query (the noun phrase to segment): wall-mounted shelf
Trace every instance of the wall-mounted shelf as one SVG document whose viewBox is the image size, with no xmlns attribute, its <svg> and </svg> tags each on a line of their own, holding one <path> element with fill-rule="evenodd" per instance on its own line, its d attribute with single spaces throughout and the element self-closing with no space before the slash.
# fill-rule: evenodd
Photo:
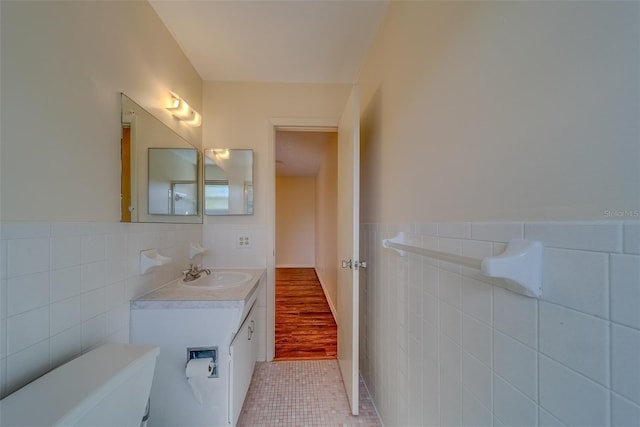
<svg viewBox="0 0 640 427">
<path fill-rule="evenodd" d="M 172 258 L 160 255 L 156 249 L 150 249 L 146 250 L 142 250 L 140 253 L 140 260 L 139 264 L 140 274 L 145 274 L 152 269 L 156 267 L 170 263 L 172 260 Z"/>
<path fill-rule="evenodd" d="M 542 293 L 542 253 L 543 247 L 542 243 L 537 241 L 513 240 L 509 243 L 505 251 L 500 255 L 479 259 L 432 250 L 409 245 L 406 244 L 406 235 L 403 231 L 393 238 L 383 240 L 383 247 L 395 250 L 402 257 L 408 252 L 443 261 L 457 264 L 482 271 L 486 276 L 505 279 L 505 288 L 520 294 L 531 297 L 539 297 Z"/>
</svg>

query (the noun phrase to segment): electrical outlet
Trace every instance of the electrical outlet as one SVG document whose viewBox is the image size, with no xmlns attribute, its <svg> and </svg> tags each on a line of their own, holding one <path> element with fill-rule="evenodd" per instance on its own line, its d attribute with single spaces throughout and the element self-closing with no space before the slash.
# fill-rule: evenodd
<svg viewBox="0 0 640 427">
<path fill-rule="evenodd" d="M 245 233 L 243 234 L 238 234 L 236 242 L 238 248 L 243 249 L 250 248 L 251 246 L 251 239 L 249 235 Z"/>
</svg>

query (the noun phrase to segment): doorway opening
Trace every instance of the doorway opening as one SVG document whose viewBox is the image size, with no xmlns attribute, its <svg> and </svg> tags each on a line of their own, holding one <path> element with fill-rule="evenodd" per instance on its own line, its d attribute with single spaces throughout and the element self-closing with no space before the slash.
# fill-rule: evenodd
<svg viewBox="0 0 640 427">
<path fill-rule="evenodd" d="M 335 128 L 308 130 L 275 130 L 275 268 L 275 360 L 335 359 L 337 354 L 336 303 L 337 299 L 337 133 Z"/>
</svg>

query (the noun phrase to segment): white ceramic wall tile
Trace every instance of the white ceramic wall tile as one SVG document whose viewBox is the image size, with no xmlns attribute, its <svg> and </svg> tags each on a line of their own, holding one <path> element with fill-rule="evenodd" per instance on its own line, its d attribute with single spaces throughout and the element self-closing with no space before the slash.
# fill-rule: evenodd
<svg viewBox="0 0 640 427">
<path fill-rule="evenodd" d="M 445 426 L 458 426 L 462 424 L 462 416 L 461 412 L 462 408 L 461 386 L 460 383 L 454 381 L 444 376 L 440 385 L 440 404 L 439 408 L 440 418 L 440 425 Z"/>
<path fill-rule="evenodd" d="M 462 255 L 471 258 L 482 259 L 493 255 L 492 250 L 494 245 L 490 242 L 473 240 L 462 240 Z"/>
<path fill-rule="evenodd" d="M 495 286 L 493 292 L 493 305 L 494 327 L 500 331 L 534 348 L 537 348 L 538 302 L 536 299 L 526 297 Z"/>
<path fill-rule="evenodd" d="M 126 295 L 126 282 L 122 281 L 117 283 L 112 284 L 105 287 L 105 309 L 110 310 L 118 306 L 127 302 Z"/>
<path fill-rule="evenodd" d="M 583 374 L 605 386 L 609 386 L 609 324 L 604 320 L 549 303 L 540 302 L 540 351 L 550 357 Z"/>
<path fill-rule="evenodd" d="M 50 365 L 49 344 L 48 340 L 44 340 L 7 358 L 7 392 L 11 393 L 23 385 L 35 379 L 45 373 L 50 369 Z"/>
<path fill-rule="evenodd" d="M 438 237 L 434 236 L 422 236 L 422 238 L 421 247 L 426 249 L 433 250 L 439 250 L 439 241 Z M 425 263 L 427 261 L 431 263 L 436 263 L 435 261 L 429 258 L 424 259 Z"/>
<path fill-rule="evenodd" d="M 462 313 L 457 309 L 445 303 L 441 302 L 439 305 L 439 322 L 441 333 L 447 336 L 459 345 L 461 343 L 462 325 Z"/>
<path fill-rule="evenodd" d="M 474 357 L 463 351 L 462 356 L 462 387 L 469 392 L 486 408 L 492 408 L 492 374 L 490 368 Z"/>
<path fill-rule="evenodd" d="M 85 352 L 99 345 L 107 335 L 106 322 L 106 314 L 101 314 L 82 323 L 82 350 Z"/>
<path fill-rule="evenodd" d="M 640 329 L 640 256 L 632 255 L 620 255 L 616 254 L 611 256 L 611 320 L 631 326 Z"/>
<path fill-rule="evenodd" d="M 422 316 L 424 321 L 429 323 L 434 326 L 438 326 L 439 307 L 437 298 L 427 293 L 423 293 L 422 301 L 422 305 L 423 309 Z"/>
<path fill-rule="evenodd" d="M 535 240 L 543 242 L 545 247 L 607 252 L 621 252 L 622 248 L 622 223 L 602 222 L 600 223 L 525 223 L 525 238 L 528 240 Z"/>
<path fill-rule="evenodd" d="M 422 274 L 423 280 L 422 286 L 424 292 L 436 297 L 439 295 L 438 288 L 439 287 L 438 280 L 439 275 L 437 266 L 436 266 L 431 263 L 427 262 L 426 257 L 423 261 L 423 270 Z"/>
<path fill-rule="evenodd" d="M 80 265 L 82 260 L 81 238 L 78 236 L 66 236 L 62 237 L 53 237 L 51 240 L 51 268 L 54 270 L 73 266 Z"/>
<path fill-rule="evenodd" d="M 633 223 L 625 223 L 623 227 L 623 238 L 624 244 L 623 248 L 625 253 L 634 254 L 640 255 L 640 222 Z"/>
<path fill-rule="evenodd" d="M 491 411 L 480 403 L 474 396 L 463 387 L 462 394 L 462 425 L 466 427 L 492 427 L 493 425 Z"/>
<path fill-rule="evenodd" d="M 411 337 L 409 343 L 409 362 L 408 385 L 408 419 L 409 425 L 422 425 L 422 378 L 421 374 L 422 368 L 421 345 L 420 340 Z"/>
<path fill-rule="evenodd" d="M 436 325 L 424 322 L 423 327 L 422 345 L 423 347 L 422 352 L 423 360 L 429 360 L 434 362 L 438 361 L 439 349 L 438 329 Z"/>
<path fill-rule="evenodd" d="M 444 252 L 452 254 L 461 255 L 462 253 L 462 240 L 453 238 L 440 237 L 438 240 L 438 250 Z"/>
<path fill-rule="evenodd" d="M 0 318 L 0 359 L 4 359 L 7 354 L 6 348 L 7 328 L 7 323 L 6 318 Z M 0 280 L 0 286 L 3 286 L 3 282 L 7 282 L 4 280 Z M 1 380 L 0 382 L 0 388 L 2 385 Z M 0 396 L 2 393 L 0 389 Z"/>
<path fill-rule="evenodd" d="M 440 373 L 441 383 L 451 382 L 461 383 L 461 364 L 462 352 L 460 346 L 445 336 L 441 336 L 439 342 L 440 356 Z"/>
<path fill-rule="evenodd" d="M 7 318 L 7 354 L 11 355 L 21 351 L 49 337 L 49 306 L 40 308 L 13 316 Z"/>
<path fill-rule="evenodd" d="M 640 407 L 614 394 L 612 397 L 612 418 L 611 427 L 635 427 L 640 426 Z"/>
<path fill-rule="evenodd" d="M 543 261 L 545 268 L 543 276 L 543 299 L 549 301 L 604 318 L 608 318 L 609 312 L 609 292 L 608 283 L 609 279 L 608 260 L 608 255 L 603 253 L 545 248 Z"/>
<path fill-rule="evenodd" d="M 493 368 L 495 372 L 529 398 L 535 401 L 537 400 L 537 383 L 538 373 L 537 352 L 531 348 L 499 332 L 494 330 L 493 337 Z"/>
<path fill-rule="evenodd" d="M 0 279 L 6 279 L 8 276 L 8 240 L 0 240 Z"/>
<path fill-rule="evenodd" d="M 51 287 L 51 302 L 53 302 L 79 295 L 81 292 L 81 268 L 79 266 L 51 271 L 50 283 Z"/>
<path fill-rule="evenodd" d="M 82 332 L 81 325 L 79 324 L 58 334 L 54 335 L 50 338 L 50 347 L 51 367 L 56 367 L 62 365 L 82 353 Z"/>
<path fill-rule="evenodd" d="M 89 236 L 82 236 L 81 241 L 81 246 L 82 250 L 81 257 L 81 262 L 84 264 L 104 260 L 106 257 L 106 235 L 91 235 Z"/>
<path fill-rule="evenodd" d="M 640 405 L 640 331 L 622 326 L 613 324 L 612 329 L 612 389 L 623 396 Z"/>
<path fill-rule="evenodd" d="M 423 363 L 422 371 L 423 409 L 423 425 L 439 425 L 439 403 L 440 399 L 439 392 L 439 379 L 437 362 L 435 360 L 425 359 Z"/>
<path fill-rule="evenodd" d="M 89 292 L 83 293 L 81 297 L 82 314 L 82 318 L 83 322 L 88 320 L 96 316 L 105 312 L 106 303 L 105 292 L 105 288 L 101 288 Z"/>
<path fill-rule="evenodd" d="M 53 303 L 50 309 L 50 334 L 55 335 L 80 324 L 82 320 L 81 309 L 81 298 L 77 296 L 75 297 Z"/>
<path fill-rule="evenodd" d="M 540 356 L 540 405 L 568 426 L 604 426 L 608 424 L 610 415 L 609 410 L 609 393 L 605 388 L 583 376 L 543 356 Z"/>
<path fill-rule="evenodd" d="M 164 250 L 176 257 L 176 263 L 187 263 L 189 241 L 201 241 L 202 225 L 94 223 L 11 223 L 1 222 L 0 227 L 0 278 L 0 306 L 2 321 L 0 325 L 0 368 L 4 374 L 0 381 L 0 394 L 7 392 L 6 379 L 14 374 L 6 369 L 7 360 L 30 350 L 33 346 L 48 345 L 51 352 L 51 368 L 105 341 L 128 342 L 128 297 L 145 293 L 179 275 L 179 268 L 172 266 L 148 277 L 138 276 L 138 249 L 152 247 L 156 244 L 162 244 Z M 39 276 L 26 276 L 40 273 L 48 276 L 47 280 L 33 280 Z M 8 305 L 9 293 L 11 297 L 11 313 L 8 315 Z M 19 380 L 14 385 L 18 388 L 21 376 L 13 376 Z M 86 322 L 82 323 L 83 308 Z"/>
<path fill-rule="evenodd" d="M 123 304 L 106 312 L 106 327 L 107 335 L 112 335 L 122 330 L 126 330 L 128 334 L 129 327 L 128 329 L 129 321 L 130 317 L 129 304 Z"/>
<path fill-rule="evenodd" d="M 460 274 L 441 269 L 439 273 L 439 298 L 453 307 L 460 309 L 461 307 L 462 279 L 462 275 Z"/>
<path fill-rule="evenodd" d="M 45 272 L 13 277 L 7 279 L 7 315 L 11 316 L 49 304 L 49 272 Z"/>
<path fill-rule="evenodd" d="M 436 236 L 438 235 L 438 224 L 436 223 L 422 223 L 416 225 L 416 233 L 423 235 Z"/>
<path fill-rule="evenodd" d="M 439 223 L 438 226 L 438 235 L 442 237 L 456 238 L 469 239 L 471 232 L 471 223 Z"/>
<path fill-rule="evenodd" d="M 2 222 L 0 225 L 0 239 L 18 239 L 41 238 L 49 238 L 51 235 L 51 226 L 49 223 L 27 222 Z"/>
<path fill-rule="evenodd" d="M 508 242 L 515 239 L 523 239 L 524 235 L 524 224 L 520 223 L 471 223 L 471 239 L 498 242 Z"/>
<path fill-rule="evenodd" d="M 537 405 L 520 392 L 498 376 L 493 376 L 493 407 L 495 416 L 504 426 L 533 426 L 537 425 Z"/>
<path fill-rule="evenodd" d="M 470 277 L 463 276 L 462 283 L 462 306 L 463 312 L 487 324 L 491 325 L 493 321 L 492 316 L 492 297 L 493 287 L 488 284 Z"/>
<path fill-rule="evenodd" d="M 491 328 L 487 325 L 476 320 L 468 316 L 464 315 L 463 317 L 462 334 L 462 344 L 463 350 L 469 353 L 478 359 L 487 366 L 492 366 L 492 337 Z"/>
<path fill-rule="evenodd" d="M 521 296 L 486 282 L 456 266 L 422 258 L 422 399 L 438 403 L 423 409 L 423 425 L 484 424 L 487 415 L 492 416 L 494 426 L 531 425 L 604 425 L 620 423 L 633 417 L 638 404 L 630 399 L 640 383 L 635 377 L 633 361 L 620 362 L 630 354 L 639 353 L 632 338 L 611 338 L 609 330 L 638 333 L 632 308 L 637 305 L 632 282 L 636 284 L 638 257 L 620 254 L 640 246 L 640 230 L 633 222 L 627 229 L 616 223 L 542 223 L 530 224 L 508 223 L 471 223 L 470 235 L 466 237 L 452 224 L 417 226 L 424 247 L 480 257 L 488 247 L 493 255 L 504 251 L 506 242 L 514 238 L 540 238 L 545 244 L 545 291 L 541 300 Z M 375 347 L 367 347 L 368 361 L 373 367 L 376 390 L 380 391 L 379 409 L 386 424 L 392 425 L 411 403 L 399 404 L 398 397 L 409 393 L 414 362 L 409 362 L 409 377 L 398 373 L 398 351 L 384 344 L 397 339 L 398 326 L 406 322 L 396 303 L 398 296 L 390 293 L 388 284 L 398 284 L 404 274 L 396 259 L 389 257 L 378 241 L 374 239 L 367 242 L 381 258 L 364 280 L 375 282 L 368 289 L 378 289 L 365 309 L 368 319 L 374 317 L 379 326 L 366 329 L 366 334 L 377 334 Z M 484 395 L 472 384 L 486 384 L 486 381 L 473 381 L 473 372 L 489 372 L 492 379 L 494 401 L 487 407 L 480 402 Z M 456 292 L 442 286 L 464 271 L 460 306 Z M 410 302 L 410 325 L 418 323 L 418 304 Z M 379 224 L 371 227 L 392 232 L 399 228 Z M 437 240 L 433 238 L 434 228 L 445 230 Z M 617 403 L 620 408 L 618 418 L 609 408 Z M 606 387 L 614 381 L 618 389 L 611 392 Z M 490 354 L 488 365 L 475 357 L 487 358 Z M 409 301 L 413 300 L 414 289 L 410 288 Z M 435 375 L 439 391 L 433 391 Z M 418 344 L 410 340 L 409 351 Z M 418 339 L 415 328 L 411 340 Z M 616 324 L 608 325 L 609 315 Z M 475 364 L 483 369 L 471 369 Z"/>
<path fill-rule="evenodd" d="M 82 292 L 86 292 L 100 288 L 105 286 L 106 282 L 105 278 L 106 266 L 105 260 L 81 265 L 81 284 Z"/>
<path fill-rule="evenodd" d="M 7 277 L 12 277 L 29 274 L 48 271 L 50 266 L 50 250 L 48 238 L 39 238 L 35 239 L 25 239 L 9 240 L 8 245 L 8 268 Z"/>
<path fill-rule="evenodd" d="M 539 423 L 539 427 L 565 427 L 565 424 L 549 413 L 543 409 L 539 407 L 538 415 Z"/>
</svg>

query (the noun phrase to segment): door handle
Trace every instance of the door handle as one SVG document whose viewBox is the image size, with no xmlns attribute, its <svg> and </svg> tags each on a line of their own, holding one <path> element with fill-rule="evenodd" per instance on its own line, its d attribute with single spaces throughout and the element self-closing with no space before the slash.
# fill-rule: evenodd
<svg viewBox="0 0 640 427">
<path fill-rule="evenodd" d="M 350 259 L 348 260 L 342 260 L 341 265 L 342 268 L 346 268 L 358 270 L 360 268 L 366 268 L 368 263 L 364 260 L 356 261 L 355 262 Z"/>
</svg>

